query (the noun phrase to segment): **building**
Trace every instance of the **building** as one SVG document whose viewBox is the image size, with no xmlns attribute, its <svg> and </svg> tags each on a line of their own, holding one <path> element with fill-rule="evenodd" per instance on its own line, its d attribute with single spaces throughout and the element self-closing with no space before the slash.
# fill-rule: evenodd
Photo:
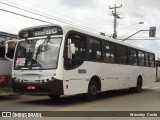
<svg viewBox="0 0 160 120">
<path fill-rule="evenodd" d="M 8 40 L 17 39 L 17 35 L 9 33 L 3 32 L 0 31 L 0 46 L 4 46 L 5 41 Z"/>
<path fill-rule="evenodd" d="M 0 59 L 4 59 L 5 51 L 5 41 L 15 39 L 17 39 L 17 35 L 9 33 L 3 32 L 0 31 Z"/>
</svg>

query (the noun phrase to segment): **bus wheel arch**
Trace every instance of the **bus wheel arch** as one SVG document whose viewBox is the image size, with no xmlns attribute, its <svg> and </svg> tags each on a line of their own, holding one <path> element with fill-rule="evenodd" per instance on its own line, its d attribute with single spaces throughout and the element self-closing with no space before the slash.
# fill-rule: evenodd
<svg viewBox="0 0 160 120">
<path fill-rule="evenodd" d="M 137 86 L 129 89 L 133 92 L 140 93 L 142 90 L 143 83 L 143 79 L 141 75 L 140 74 L 137 78 L 136 85 Z"/>
<path fill-rule="evenodd" d="M 95 82 L 97 86 L 97 90 L 100 91 L 101 91 L 101 83 L 100 78 L 96 75 L 95 75 L 90 79 L 90 83 L 91 81 L 95 81 Z"/>
</svg>

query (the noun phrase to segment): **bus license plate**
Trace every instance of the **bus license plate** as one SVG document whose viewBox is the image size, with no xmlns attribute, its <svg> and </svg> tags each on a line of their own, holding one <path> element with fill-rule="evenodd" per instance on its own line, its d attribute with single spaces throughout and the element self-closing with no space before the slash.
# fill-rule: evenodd
<svg viewBox="0 0 160 120">
<path fill-rule="evenodd" d="M 27 86 L 27 89 L 30 90 L 35 90 L 37 88 L 34 86 Z"/>
</svg>

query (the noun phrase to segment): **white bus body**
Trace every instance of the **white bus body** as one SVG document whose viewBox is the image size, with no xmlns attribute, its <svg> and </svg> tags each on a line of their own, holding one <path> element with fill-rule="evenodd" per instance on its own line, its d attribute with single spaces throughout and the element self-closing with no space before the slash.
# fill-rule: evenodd
<svg viewBox="0 0 160 120">
<path fill-rule="evenodd" d="M 0 57 L 0 76 L 7 75 L 11 75 L 12 67 L 12 62 L 5 59 L 1 59 Z"/>
<path fill-rule="evenodd" d="M 0 45 L 1 43 L 0 48 L 0 94 L 5 91 L 5 92 L 10 92 L 11 87 L 10 89 L 11 84 L 10 86 L 11 83 L 10 80 L 12 73 L 11 75 L 12 69 L 12 62 L 6 59 L 5 58 L 5 47 L 1 42 Z M 8 87 L 8 91 L 7 90 Z"/>
<path fill-rule="evenodd" d="M 140 92 L 142 85 L 149 83 L 154 82 L 156 78 L 155 57 L 153 52 L 116 41 L 117 40 L 112 39 L 76 28 L 69 26 L 48 25 L 50 26 L 41 26 L 24 29 L 19 32 L 19 39 L 14 57 L 12 74 L 13 86 L 14 91 L 19 92 L 26 94 L 43 94 L 48 95 L 52 98 L 62 95 L 85 94 L 89 100 L 95 99 L 97 91 L 103 91 L 121 89 L 126 89 L 133 88 Z M 54 57 L 51 53 L 45 51 L 45 45 L 53 50 Z M 32 51 L 32 61 L 31 59 L 27 61 L 27 54 L 31 54 L 31 52 L 26 52 L 28 50 Z M 71 44 L 69 44 L 69 41 L 74 44 L 75 48 L 75 53 L 71 52 Z M 50 62 L 50 55 L 55 62 L 51 62 L 49 67 L 46 61 Z M 21 55 L 20 51 L 25 52 L 26 57 Z M 24 50 L 21 50 L 28 45 L 30 46 Z M 31 64 L 35 61 L 39 61 L 33 65 Z M 37 29 L 42 28 L 42 31 Z M 35 39 L 38 41 L 34 43 Z M 34 46 L 32 48 L 30 43 Z M 55 56 L 58 58 L 55 60 Z M 50 66 L 55 66 L 53 68 Z M 55 28 L 55 26 L 59 26 Z M 50 28 L 49 30 L 46 28 Z M 47 66 L 46 68 L 43 66 Z"/>
<path fill-rule="evenodd" d="M 0 58 L 0 91 L 1 93 L 1 88 L 3 88 L 7 86 L 9 81 L 9 79 L 11 76 L 12 66 L 12 62 L 7 60 L 3 58 L 4 59 Z"/>
</svg>

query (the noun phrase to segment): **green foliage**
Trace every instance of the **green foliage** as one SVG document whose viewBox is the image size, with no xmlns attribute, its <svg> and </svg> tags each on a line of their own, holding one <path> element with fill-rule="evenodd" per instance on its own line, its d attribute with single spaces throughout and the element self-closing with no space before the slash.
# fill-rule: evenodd
<svg viewBox="0 0 160 120">
<path fill-rule="evenodd" d="M 11 76 L 9 74 L 7 77 L 6 75 L 7 81 L 8 81 L 7 86 L 6 86 L 2 88 L 0 88 L 0 93 L 7 93 L 12 92 L 12 87 L 11 78 L 10 80 Z"/>
</svg>

